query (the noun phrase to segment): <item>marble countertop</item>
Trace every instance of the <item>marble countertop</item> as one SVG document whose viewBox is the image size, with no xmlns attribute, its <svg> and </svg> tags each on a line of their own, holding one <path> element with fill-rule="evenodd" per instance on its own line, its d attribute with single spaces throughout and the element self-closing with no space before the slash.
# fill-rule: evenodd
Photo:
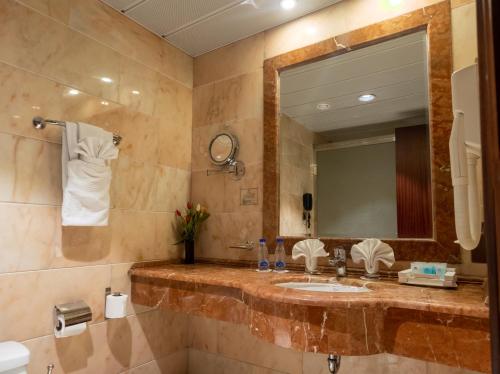
<svg viewBox="0 0 500 374">
<path fill-rule="evenodd" d="M 458 288 L 453 290 L 403 285 L 399 284 L 393 280 L 366 281 L 350 277 L 341 279 L 340 283 L 368 287 L 372 292 L 346 293 L 332 293 L 297 290 L 275 286 L 276 283 L 289 282 L 336 282 L 335 278 L 328 275 L 310 276 L 300 272 L 278 273 L 260 273 L 248 268 L 237 268 L 206 264 L 186 265 L 169 264 L 156 267 L 135 268 L 131 270 L 132 281 L 149 280 L 165 286 L 165 282 L 190 284 L 199 286 L 203 285 L 231 289 L 256 298 L 274 302 L 298 305 L 322 307 L 360 307 L 376 305 L 385 308 L 397 308 L 433 312 L 480 318 L 488 318 L 489 308 L 484 304 L 485 296 L 484 290 L 480 285 L 466 284 L 460 284 Z"/>
<path fill-rule="evenodd" d="M 449 290 L 400 285 L 395 280 L 365 281 L 353 276 L 339 281 L 343 284 L 365 286 L 372 291 L 366 292 L 334 293 L 303 291 L 280 287 L 275 284 L 286 282 L 325 282 L 336 281 L 332 275 L 309 276 L 301 272 L 277 273 L 258 273 L 255 269 L 215 264 L 200 264 L 192 265 L 165 264 L 152 267 L 136 267 L 131 270 L 131 298 L 133 303 L 195 315 L 238 324 L 246 325 L 254 336 L 282 347 L 308 352 L 334 353 L 344 355 L 367 355 L 386 352 L 427 361 L 484 372 L 489 372 L 489 349 L 490 345 L 488 308 L 484 303 L 484 291 L 480 285 L 460 284 L 457 290 Z"/>
</svg>

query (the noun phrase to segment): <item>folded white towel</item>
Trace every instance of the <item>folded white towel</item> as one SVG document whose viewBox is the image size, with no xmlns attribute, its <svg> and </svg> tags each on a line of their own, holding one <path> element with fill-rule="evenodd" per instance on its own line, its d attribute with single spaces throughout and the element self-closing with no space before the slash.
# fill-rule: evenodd
<svg viewBox="0 0 500 374">
<path fill-rule="evenodd" d="M 62 162 L 63 190 L 62 222 L 63 226 L 104 226 L 108 224 L 108 220 L 110 203 L 109 190 L 111 179 L 111 169 L 107 161 L 118 157 L 118 150 L 113 143 L 113 135 L 97 127 L 82 123 L 74 123 L 68 122 L 63 133 Z"/>
</svg>

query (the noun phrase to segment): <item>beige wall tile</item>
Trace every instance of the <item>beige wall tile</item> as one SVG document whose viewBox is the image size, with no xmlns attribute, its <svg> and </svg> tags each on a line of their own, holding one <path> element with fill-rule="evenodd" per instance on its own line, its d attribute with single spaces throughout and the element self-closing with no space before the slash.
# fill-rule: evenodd
<svg viewBox="0 0 500 374">
<path fill-rule="evenodd" d="M 193 172 L 191 176 L 191 184 L 192 186 L 191 199 L 193 203 L 200 204 L 206 207 L 211 214 L 220 213 L 224 212 L 225 196 L 224 189 L 225 179 L 224 174 L 218 173 L 208 176 L 206 170 L 201 171 Z"/>
<path fill-rule="evenodd" d="M 125 155 L 121 155 L 118 160 L 113 163 L 113 178 L 111 184 L 111 199 L 113 207 L 121 209 L 127 209 L 144 210 L 148 209 L 154 205 L 155 194 L 155 190 L 157 182 L 156 177 L 158 166 L 139 161 L 136 161 Z"/>
<path fill-rule="evenodd" d="M 196 87 L 193 92 L 193 127 L 196 127 L 240 121 L 252 118 L 261 119 L 263 112 L 263 98 L 262 69 L 220 82 Z"/>
<path fill-rule="evenodd" d="M 281 372 L 267 368 L 227 358 L 223 356 L 209 353 L 194 349 L 189 349 L 189 373 L 196 374 L 231 374 L 235 373 L 244 374 L 280 374 L 285 372 Z"/>
<path fill-rule="evenodd" d="M 61 27 L 61 24 L 11 0 L 5 0 L 0 5 L 0 44 L 10 46 L 0 49 L 0 60 L 8 63 L 43 75 L 112 101 L 118 101 L 119 69 L 120 55 L 113 51 L 75 31 Z M 114 82 L 106 83 L 101 81 L 101 77 L 110 77 Z"/>
<path fill-rule="evenodd" d="M 161 78 L 156 98 L 154 113 L 159 122 L 159 148 L 160 156 L 159 163 L 169 166 L 190 170 L 191 163 L 192 111 L 192 90 L 178 83 L 167 78 Z"/>
<path fill-rule="evenodd" d="M 31 7 L 44 14 L 54 18 L 61 22 L 66 24 L 69 22 L 70 10 L 70 1 L 66 0 L 16 0 L 19 2 L 27 6 Z"/>
<path fill-rule="evenodd" d="M 233 324 L 225 322 L 219 322 L 218 351 L 219 353 L 228 358 L 288 373 L 302 373 L 302 353 L 297 352 L 289 349 L 285 349 L 269 343 L 264 342 L 251 334 L 247 326 Z"/>
<path fill-rule="evenodd" d="M 198 251 L 201 257 L 209 257 L 233 259 L 255 260 L 255 252 L 238 249 L 228 248 L 231 246 L 243 243 L 247 241 L 257 242 L 261 236 L 262 226 L 262 212 L 245 212 L 243 213 L 216 213 L 210 216 L 205 225 L 201 228 L 198 246 Z"/>
<path fill-rule="evenodd" d="M 0 221 L 2 224 L 0 227 L 0 273 L 30 270 L 45 269 L 49 267 L 56 252 L 60 251 L 61 243 L 60 209 L 56 207 L 22 204 L 8 204 L 2 203 L 0 206 Z"/>
<path fill-rule="evenodd" d="M 190 196 L 190 181 L 191 177 L 190 172 L 184 170 L 161 165 L 156 168 L 156 185 L 155 198 L 153 208 L 156 211 L 175 212 L 176 209 L 180 209 L 185 206 Z"/>
<path fill-rule="evenodd" d="M 130 374 L 162 374 L 166 373 L 171 374 L 187 374 L 188 356 L 188 349 L 178 351 L 167 356 L 137 367 L 125 372 L 125 373 Z"/>
<path fill-rule="evenodd" d="M 162 64 L 160 68 L 160 72 L 179 81 L 191 89 L 193 86 L 193 58 L 170 44 L 166 42 L 161 45 L 161 52 Z"/>
<path fill-rule="evenodd" d="M 101 227 L 61 227 L 62 232 L 62 236 L 61 240 L 62 244 L 60 249 L 56 251 L 50 267 L 55 268 L 75 266 L 86 266 L 107 263 L 110 250 L 111 238 L 111 230 L 109 226 Z"/>
<path fill-rule="evenodd" d="M 52 313 L 54 305 L 80 300 L 84 300 L 91 308 L 93 313 L 92 323 L 103 321 L 104 300 L 103 293 L 109 282 L 109 266 L 93 266 L 83 268 L 72 268 L 31 272 L 12 273 L 0 275 L 0 292 L 2 296 L 0 307 L 2 311 L 0 315 L 0 340 L 24 340 L 45 335 L 52 334 L 54 325 Z"/>
<path fill-rule="evenodd" d="M 194 60 L 194 74 L 195 80 L 194 87 L 235 76 L 250 73 L 263 67 L 264 55 L 264 32 L 258 34 L 208 53 L 201 55 Z"/>
<path fill-rule="evenodd" d="M 156 222 L 157 216 L 161 213 L 154 213 L 143 211 L 113 210 L 110 216 L 110 223 L 112 235 L 109 260 L 111 263 L 126 262 L 133 262 L 150 260 L 154 260 L 162 258 L 160 249 L 159 249 L 156 237 Z"/>
<path fill-rule="evenodd" d="M 122 57 L 120 65 L 119 95 L 118 100 L 121 104 L 125 105 L 129 108 L 143 113 L 148 115 L 152 115 L 154 110 L 157 91 L 158 91 L 159 80 L 164 77 L 155 71 L 146 67 L 142 64 L 134 61 L 126 57 Z"/>
<path fill-rule="evenodd" d="M 126 56 L 154 69 L 159 69 L 161 62 L 161 38 L 148 31 L 127 17 L 125 17 L 115 10 L 101 1 L 77 0 L 67 0 L 71 5 L 71 10 L 69 26 L 96 40 Z"/>
<path fill-rule="evenodd" d="M 218 346 L 217 342 L 218 332 L 217 334 L 218 325 L 218 321 L 204 317 L 194 316 L 189 316 L 188 343 L 189 347 L 198 350 L 213 353 L 217 353 Z"/>
<path fill-rule="evenodd" d="M 452 12 L 452 26 L 453 48 L 453 69 L 457 70 L 475 63 L 477 58 L 477 36 L 476 13 L 476 4 L 473 2 L 466 5 L 455 8 Z"/>
<path fill-rule="evenodd" d="M 0 132 L 0 147 L 2 154 L 0 161 L 0 201 L 6 201 L 54 205 L 61 204 L 62 199 L 61 186 L 61 161 L 60 156 L 61 148 L 59 144 L 45 142 L 7 134 Z"/>
</svg>

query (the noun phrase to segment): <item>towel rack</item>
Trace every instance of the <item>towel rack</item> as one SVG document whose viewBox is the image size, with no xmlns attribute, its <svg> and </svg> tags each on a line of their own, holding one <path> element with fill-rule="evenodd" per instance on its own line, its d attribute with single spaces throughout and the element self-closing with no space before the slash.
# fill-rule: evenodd
<svg viewBox="0 0 500 374">
<path fill-rule="evenodd" d="M 39 130 L 43 129 L 48 125 L 54 125 L 62 127 L 66 127 L 66 122 L 62 121 L 55 120 L 49 119 L 45 119 L 41 117 L 34 117 L 32 121 L 34 127 Z M 117 134 L 113 134 L 113 145 L 118 146 L 123 138 L 121 136 Z"/>
</svg>

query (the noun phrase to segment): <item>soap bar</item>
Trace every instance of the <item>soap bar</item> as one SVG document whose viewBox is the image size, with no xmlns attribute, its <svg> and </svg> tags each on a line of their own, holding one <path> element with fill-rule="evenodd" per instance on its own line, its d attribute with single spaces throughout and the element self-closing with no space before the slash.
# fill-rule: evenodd
<svg viewBox="0 0 500 374">
<path fill-rule="evenodd" d="M 416 277 L 427 278 L 440 279 L 444 279 L 447 269 L 447 263 L 439 263 L 417 262 L 411 262 L 411 268 L 412 274 Z"/>
</svg>

